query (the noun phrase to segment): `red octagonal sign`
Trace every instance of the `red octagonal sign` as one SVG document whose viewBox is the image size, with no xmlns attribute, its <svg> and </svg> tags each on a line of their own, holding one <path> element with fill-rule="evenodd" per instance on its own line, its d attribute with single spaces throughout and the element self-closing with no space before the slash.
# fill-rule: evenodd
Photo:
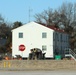
<svg viewBox="0 0 76 75">
<path fill-rule="evenodd" d="M 22 43 L 19 47 L 20 52 L 21 51 L 24 51 L 25 49 L 25 47 Z"/>
</svg>

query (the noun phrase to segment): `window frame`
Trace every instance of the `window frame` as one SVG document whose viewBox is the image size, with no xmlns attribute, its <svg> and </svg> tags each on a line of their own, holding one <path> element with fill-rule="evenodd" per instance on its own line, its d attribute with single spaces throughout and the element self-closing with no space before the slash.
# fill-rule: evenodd
<svg viewBox="0 0 76 75">
<path fill-rule="evenodd" d="M 47 33 L 46 32 L 42 32 L 42 38 L 47 38 Z"/>
<path fill-rule="evenodd" d="M 46 45 L 42 45 L 42 51 L 47 51 L 47 46 Z"/>
<path fill-rule="evenodd" d="M 21 38 L 23 38 L 23 32 L 19 32 L 19 33 L 18 37 Z"/>
</svg>

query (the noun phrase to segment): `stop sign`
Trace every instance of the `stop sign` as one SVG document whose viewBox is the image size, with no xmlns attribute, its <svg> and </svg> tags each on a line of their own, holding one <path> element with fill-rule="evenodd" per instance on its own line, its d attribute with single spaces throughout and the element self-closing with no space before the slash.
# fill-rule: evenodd
<svg viewBox="0 0 76 75">
<path fill-rule="evenodd" d="M 24 51 L 25 49 L 25 47 L 22 43 L 19 47 L 20 52 L 21 51 Z"/>
</svg>

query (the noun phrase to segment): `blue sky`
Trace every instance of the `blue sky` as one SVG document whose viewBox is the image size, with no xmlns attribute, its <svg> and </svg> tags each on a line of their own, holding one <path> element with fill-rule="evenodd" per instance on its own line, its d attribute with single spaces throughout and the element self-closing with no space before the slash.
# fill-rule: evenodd
<svg viewBox="0 0 76 75">
<path fill-rule="evenodd" d="M 76 0 L 0 0 L 0 14 L 4 17 L 6 21 L 11 22 L 20 21 L 24 23 L 28 23 L 29 21 L 29 7 L 31 9 L 30 16 L 30 21 L 34 21 L 35 19 L 34 20 L 34 16 L 36 13 L 40 13 L 44 10 L 47 10 L 50 6 L 50 8 L 55 9 L 62 5 L 62 3 L 67 1 L 68 2 L 72 2 L 72 3 L 76 2 Z"/>
</svg>

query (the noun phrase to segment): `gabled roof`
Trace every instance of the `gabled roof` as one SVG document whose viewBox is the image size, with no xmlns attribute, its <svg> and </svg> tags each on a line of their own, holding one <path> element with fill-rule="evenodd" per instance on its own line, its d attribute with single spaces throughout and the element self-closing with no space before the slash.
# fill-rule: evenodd
<svg viewBox="0 0 76 75">
<path fill-rule="evenodd" d="M 51 29 L 47 27 L 42 25 L 43 24 L 41 24 L 34 22 L 30 22 L 28 23 L 23 25 L 14 29 L 12 29 L 12 31 L 16 30 L 20 28 L 24 28 L 30 25 L 31 27 L 35 25 L 37 26 L 41 26 L 49 29 Z"/>
<path fill-rule="evenodd" d="M 53 29 L 53 30 L 58 32 L 65 33 L 65 31 L 60 29 L 53 26 L 47 26 L 48 28 Z"/>
<path fill-rule="evenodd" d="M 55 27 L 55 25 L 48 25 L 48 26 L 45 24 L 43 24 L 35 22 L 31 22 L 24 25 L 29 25 L 30 23 L 34 23 L 39 24 L 43 26 L 51 29 L 58 32 L 65 33 L 64 30 L 62 30 L 58 28 Z M 12 30 L 12 31 L 19 28 L 25 26 L 23 25 L 19 27 Z"/>
<path fill-rule="evenodd" d="M 38 23 L 40 24 L 53 30 L 58 32 L 65 33 L 65 31 L 58 28 L 56 28 L 54 24 L 52 25 L 47 25 L 42 23 Z"/>
</svg>

